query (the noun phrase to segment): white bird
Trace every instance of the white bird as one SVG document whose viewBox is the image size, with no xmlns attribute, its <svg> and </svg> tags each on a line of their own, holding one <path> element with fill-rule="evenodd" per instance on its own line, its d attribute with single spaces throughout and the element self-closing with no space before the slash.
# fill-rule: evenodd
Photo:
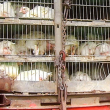
<svg viewBox="0 0 110 110">
<path fill-rule="evenodd" d="M 86 42 L 82 44 L 81 44 L 79 48 L 77 50 L 76 54 L 85 56 L 94 55 L 96 46 L 97 46 L 95 42 Z"/>
<path fill-rule="evenodd" d="M 13 8 L 11 4 L 11 2 L 3 2 L 3 4 L 0 3 L 0 17 L 15 17 L 15 13 Z"/>
<path fill-rule="evenodd" d="M 54 19 L 54 9 L 47 7 L 39 6 L 35 6 L 34 8 L 30 10 L 30 8 L 26 7 L 21 7 L 20 11 L 19 12 L 23 13 L 23 16 L 21 17 L 28 17 L 41 18 L 47 18 Z"/>
<path fill-rule="evenodd" d="M 37 69 L 34 70 L 24 71 L 19 74 L 16 79 L 19 80 L 32 81 L 36 81 L 49 80 L 48 77 L 52 75 L 52 73 L 51 72 L 47 72 Z"/>
<path fill-rule="evenodd" d="M 110 44 L 104 43 L 100 44 L 96 47 L 95 53 L 95 56 L 109 56 L 110 54 Z"/>
<path fill-rule="evenodd" d="M 32 31 L 28 34 L 21 35 L 20 34 L 19 39 L 21 39 L 16 41 L 17 54 L 22 55 L 32 54 L 32 53 L 35 55 L 39 55 L 39 51 L 41 50 L 39 46 L 37 45 L 41 45 L 39 44 L 44 45 L 44 43 L 41 44 L 40 42 L 43 42 L 37 39 L 42 39 L 40 38 L 44 39 L 44 33 L 40 31 L 34 31 L 36 32 Z M 31 53 L 30 49 L 31 50 L 33 50 L 33 52 Z M 15 37 L 17 36 L 16 34 Z M 45 47 L 46 49 L 46 44 Z"/>
<path fill-rule="evenodd" d="M 75 74 L 75 76 L 71 75 L 70 80 L 73 81 L 91 81 L 91 78 L 89 77 L 87 73 L 84 73 L 80 71 L 77 71 Z"/>
<path fill-rule="evenodd" d="M 0 55 L 16 55 L 16 52 L 15 43 L 14 43 L 10 41 L 6 41 L 4 40 L 0 42 Z"/>
<path fill-rule="evenodd" d="M 7 75 L 13 79 L 15 79 L 17 77 L 19 68 L 17 63 L 5 62 L 7 63 L 0 63 L 0 71 L 1 71 L 5 74 L 3 75 Z"/>
</svg>

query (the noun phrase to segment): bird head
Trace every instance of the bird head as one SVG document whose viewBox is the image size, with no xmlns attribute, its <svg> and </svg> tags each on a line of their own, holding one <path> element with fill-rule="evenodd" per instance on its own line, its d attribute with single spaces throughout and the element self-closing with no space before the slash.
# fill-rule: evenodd
<svg viewBox="0 0 110 110">
<path fill-rule="evenodd" d="M 28 12 L 29 12 L 30 9 L 27 7 L 21 7 L 19 12 L 25 14 Z"/>
</svg>

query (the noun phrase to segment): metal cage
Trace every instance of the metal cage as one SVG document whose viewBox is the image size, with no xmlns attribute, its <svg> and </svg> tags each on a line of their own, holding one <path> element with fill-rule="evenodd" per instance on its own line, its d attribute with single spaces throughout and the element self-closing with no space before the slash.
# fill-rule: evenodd
<svg viewBox="0 0 110 110">
<path fill-rule="evenodd" d="M 100 105 L 104 105 L 103 101 L 107 102 L 109 97 L 105 94 L 110 93 L 109 80 L 110 62 L 109 64 L 110 56 L 110 40 L 109 36 L 110 30 L 109 15 L 110 1 L 108 0 L 44 0 L 1 0 L 0 3 L 0 86 L 0 93 L 1 91 L 0 98 L 0 106 L 7 106 L 10 108 L 29 108 L 34 107 L 38 109 L 48 108 L 54 108 L 58 109 L 60 107 L 61 110 L 66 110 L 66 107 L 72 107 L 87 106 Z M 105 95 L 103 98 L 102 94 Z"/>
</svg>

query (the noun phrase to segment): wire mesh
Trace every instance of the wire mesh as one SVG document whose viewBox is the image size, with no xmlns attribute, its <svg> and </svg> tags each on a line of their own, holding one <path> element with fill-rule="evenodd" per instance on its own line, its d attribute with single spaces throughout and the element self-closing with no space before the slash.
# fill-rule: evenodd
<svg viewBox="0 0 110 110">
<path fill-rule="evenodd" d="M 1 17 L 7 18 L 5 17 L 14 18 L 28 18 L 43 19 L 54 19 L 54 7 L 53 0 L 12 0 L 14 1 L 10 0 L 1 0 L 0 3 L 1 7 L 0 16 Z"/>
<path fill-rule="evenodd" d="M 54 26 L 48 26 L 50 25 L 45 26 L 41 25 L 28 25 L 10 24 L 12 25 L 6 24 L 8 25 L 2 24 L 4 25 L 0 25 L 1 29 L 0 33 L 1 35 L 0 39 L 1 51 L 0 55 L 4 55 L 6 56 L 11 55 L 11 56 L 15 55 L 19 57 L 20 56 L 24 56 L 22 55 L 28 56 L 26 55 L 35 56 L 40 56 L 38 55 L 46 56 L 46 55 L 50 56 L 54 56 L 55 37 L 54 36 Z"/>
<path fill-rule="evenodd" d="M 55 51 L 54 53 L 55 43 L 55 37 L 54 24 L 49 23 L 49 21 L 54 19 L 54 0 L 1 0 L 0 3 L 0 21 L 1 19 L 0 28 L 0 69 L 1 75 L 2 77 L 2 73 L 9 77 L 13 80 L 12 91 L 27 92 L 34 92 L 38 91 L 45 92 L 54 92 L 54 82 L 56 81 L 56 72 L 54 66 L 53 60 L 48 60 L 45 58 L 55 57 Z M 20 85 L 22 81 L 25 83 L 23 83 L 26 88 L 26 82 L 29 83 L 29 87 L 27 89 L 19 88 L 21 87 L 16 85 L 16 84 Z M 42 81 L 41 85 L 44 85 L 43 81 L 47 83 L 45 83 L 45 87 L 35 87 L 34 86 Z M 52 89 L 48 88 L 45 90 L 46 85 L 47 87 L 50 83 L 53 87 Z M 41 58 L 46 57 L 43 59 Z M 37 57 L 37 62 L 36 60 Z"/>
<path fill-rule="evenodd" d="M 108 0 L 71 0 L 71 9 L 69 11 L 68 19 L 76 20 L 80 19 L 78 20 L 110 20 L 110 15 L 109 13 L 110 9 L 109 11 L 110 5 L 110 1 Z"/>
<path fill-rule="evenodd" d="M 94 57 L 94 58 L 98 57 L 100 59 L 102 57 L 109 57 L 110 55 L 110 44 L 109 33 L 110 28 L 108 27 L 97 27 L 91 26 L 93 27 L 87 26 L 70 26 L 66 27 L 67 29 L 66 44 L 65 46 L 67 55 L 76 57 L 78 56 L 90 58 L 88 57 Z"/>
<path fill-rule="evenodd" d="M 6 76 L 11 77 L 9 78 L 15 81 L 55 81 L 56 79 L 55 74 L 54 63 L 50 62 L 35 62 L 37 63 L 33 62 L 1 62 L 0 65 L 0 76 L 3 77 L 1 76 Z"/>
<path fill-rule="evenodd" d="M 70 81 L 97 81 L 106 80 L 106 79 L 109 75 L 110 67 L 110 63 L 96 62 L 68 62 L 66 65 L 66 66 L 68 70 Z"/>
</svg>

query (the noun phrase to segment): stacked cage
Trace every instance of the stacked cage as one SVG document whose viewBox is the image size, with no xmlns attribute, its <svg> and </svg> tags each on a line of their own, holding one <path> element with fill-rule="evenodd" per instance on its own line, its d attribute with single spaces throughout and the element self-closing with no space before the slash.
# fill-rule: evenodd
<svg viewBox="0 0 110 110">
<path fill-rule="evenodd" d="M 101 0 L 75 0 L 70 2 L 71 8 L 72 9 L 69 9 L 67 21 L 66 26 L 66 34 L 67 32 L 65 46 L 66 50 L 65 51 L 67 55 L 66 60 L 66 66 L 68 70 L 69 76 L 70 81 L 67 81 L 67 86 L 68 86 L 67 90 L 68 94 L 81 93 L 79 94 L 90 93 L 105 93 L 110 92 L 109 84 L 110 70 L 110 65 L 109 61 L 110 55 L 110 24 L 109 26 L 110 15 L 109 11 L 110 7 L 110 1 L 108 0 L 105 1 Z"/>
<path fill-rule="evenodd" d="M 36 101 L 37 106 L 39 101 L 40 103 L 39 107 L 42 103 L 49 103 L 56 102 L 57 100 L 55 96 L 56 94 L 57 96 L 56 87 L 56 75 L 54 67 L 55 50 L 54 52 L 55 45 L 55 41 L 54 20 L 54 0 L 1 0 L 0 3 L 0 37 L 0 81 L 1 79 L 0 89 L 1 93 L 6 95 L 10 100 L 11 98 L 11 105 L 14 107 L 21 107 L 22 103 L 24 108 L 25 107 L 29 107 L 29 104 L 26 106 L 26 104 L 22 102 L 21 98 L 18 96 L 24 96 L 24 101 L 25 99 L 32 100 L 34 96 L 34 100 L 38 100 Z M 13 97 L 16 96 L 16 93 L 18 97 L 16 98 L 17 102 L 16 102 Z M 8 92 L 8 96 L 4 93 Z M 25 98 L 29 96 L 31 98 Z M 36 96 L 40 96 L 36 98 L 35 99 Z M 53 96 L 52 100 L 51 96 Z M 11 95 L 9 95 L 10 92 Z"/>
</svg>

